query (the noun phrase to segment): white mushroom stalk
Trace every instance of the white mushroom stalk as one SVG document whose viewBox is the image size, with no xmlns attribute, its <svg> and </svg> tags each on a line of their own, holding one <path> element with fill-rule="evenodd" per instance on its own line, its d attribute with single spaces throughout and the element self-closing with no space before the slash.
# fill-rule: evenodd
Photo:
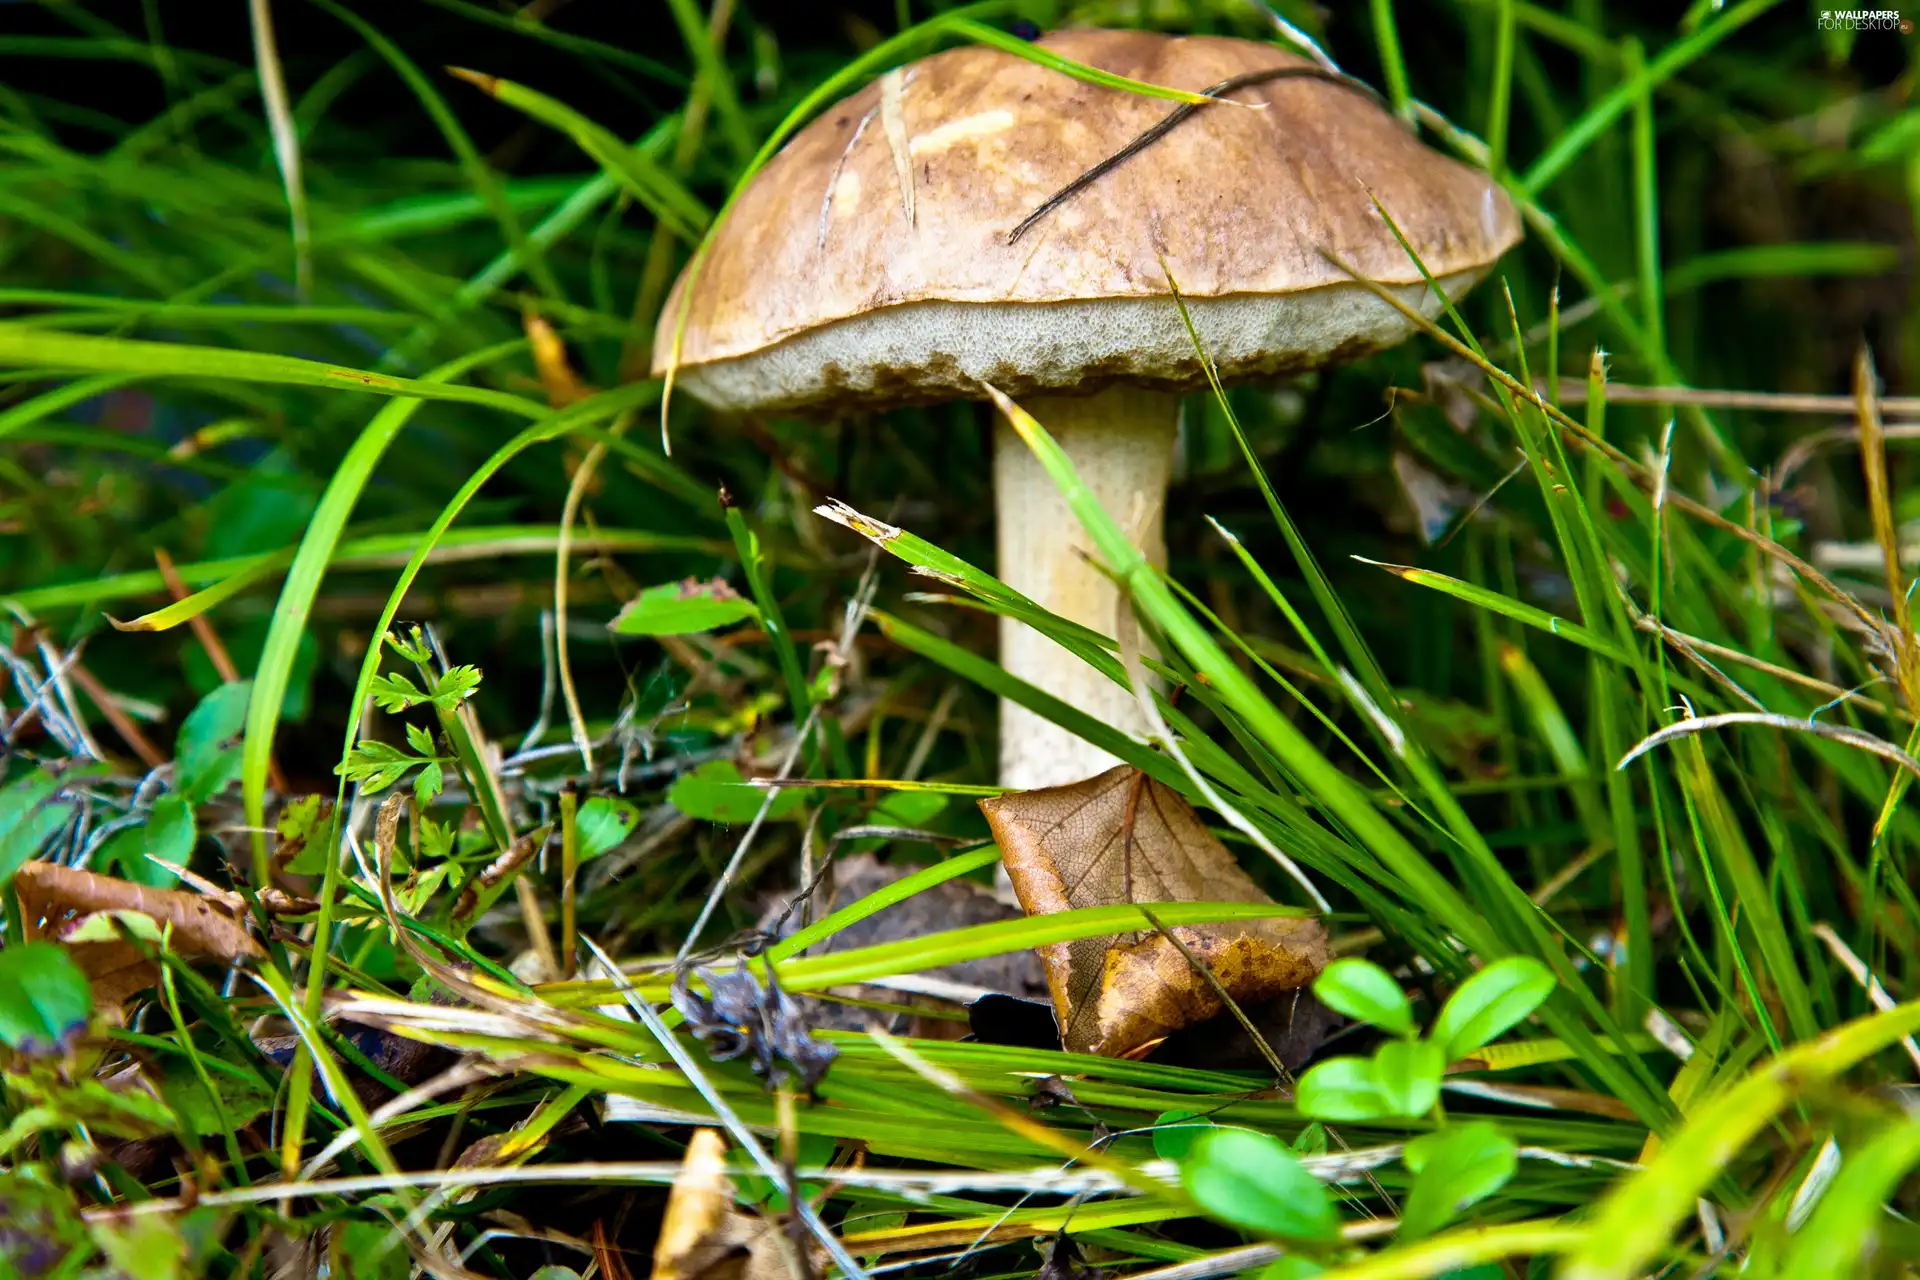
<svg viewBox="0 0 1920 1280">
<path fill-rule="evenodd" d="M 1164 513 L 1178 420 L 1178 395 L 1120 386 L 1084 397 L 1027 397 L 1022 404 L 1058 442 L 1093 495 L 1156 567 L 1165 565 Z M 1001 419 L 995 428 L 994 465 L 998 573 L 1003 582 L 1051 612 L 1102 634 L 1115 635 L 1117 609 L 1130 606 L 1102 568 L 1089 537 L 1050 477 L 1010 425 Z M 1000 626 L 1000 662 L 1013 675 L 1120 731 L 1137 735 L 1147 728 L 1134 694 L 1026 624 L 1003 617 Z M 1101 773 L 1119 762 L 1112 755 L 1016 703 L 1002 701 L 1000 735 L 1000 782 L 1014 791 L 1064 785 Z"/>
</svg>

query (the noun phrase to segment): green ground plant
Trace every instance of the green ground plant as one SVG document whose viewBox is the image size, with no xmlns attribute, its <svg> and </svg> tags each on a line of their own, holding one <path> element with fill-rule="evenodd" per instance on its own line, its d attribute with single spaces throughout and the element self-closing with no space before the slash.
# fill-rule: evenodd
<svg viewBox="0 0 1920 1280">
<path fill-rule="evenodd" d="M 1919 649 L 1909 604 L 1920 506 L 1902 484 L 1918 339 L 1910 297 L 1920 166 L 1910 33 L 1859 30 L 1777 0 L 1637 6 L 1474 0 L 907 3 L 797 13 L 780 4 L 291 0 L 224 9 L 48 0 L 0 7 L 0 1033 L 0 1265 L 27 1276 L 614 1275 L 647 1267 L 695 1128 L 720 1130 L 749 1273 L 1209 1277 L 1909 1275 L 1919 1053 Z M 720 421 L 648 375 L 665 289 L 746 180 L 820 109 L 905 61 L 962 42 L 1033 55 L 1020 23 L 1221 31 L 1323 49 L 1441 148 L 1495 176 L 1523 210 L 1529 237 L 1486 284 L 1399 350 L 1283 386 L 1218 388 L 1187 403 L 1164 573 L 1145 562 L 1037 420 L 1005 398 L 835 422 Z M 1283 850 L 1327 896 L 1338 960 L 1315 990 L 1356 1026 L 1298 1077 L 903 1034 L 885 1005 L 869 1031 L 806 1029 L 763 1076 L 684 1021 L 744 982 L 766 1007 L 1051 943 L 1308 908 L 1264 848 Z M 993 708 L 1004 697 L 1071 728 L 1190 800 L 1277 902 L 1102 906 L 841 948 L 835 935 L 953 879 L 990 883 Z M 1152 657 L 1041 611 L 991 576 L 991 415 L 1020 431 L 1130 596 Z M 1005 673 L 991 657 L 998 614 L 1017 616 L 1116 678 L 1150 665 L 1164 736 L 1141 743 Z M 909 872 L 877 893 L 748 944 L 823 858 L 858 849 Z M 77 897 L 68 867 L 128 881 L 127 897 Z M 676 958 L 724 975 L 675 992 Z"/>
</svg>

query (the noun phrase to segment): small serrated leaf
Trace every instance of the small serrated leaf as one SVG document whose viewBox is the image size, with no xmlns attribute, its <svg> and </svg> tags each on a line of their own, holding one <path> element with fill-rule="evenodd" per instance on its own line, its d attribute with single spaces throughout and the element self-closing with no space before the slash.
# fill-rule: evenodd
<svg viewBox="0 0 1920 1280">
<path fill-rule="evenodd" d="M 295 874 L 306 875 L 322 874 L 326 868 L 328 851 L 323 838 L 332 804 L 323 796 L 315 794 L 290 799 L 283 807 L 276 823 L 279 845 L 274 855 L 276 864 Z"/>
<path fill-rule="evenodd" d="M 431 733 L 420 725 L 408 724 L 404 730 L 409 747 L 417 754 L 424 757 L 430 757 L 436 754 Z"/>
<path fill-rule="evenodd" d="M 435 681 L 432 700 L 437 707 L 450 711 L 469 698 L 477 691 L 482 681 L 482 674 L 477 667 L 470 665 L 458 665 L 450 668 Z"/>
<path fill-rule="evenodd" d="M 376 676 L 368 689 L 379 709 L 391 714 L 398 714 L 426 700 L 426 696 L 402 673 Z"/>
<path fill-rule="evenodd" d="M 427 764 L 416 777 L 414 783 L 415 796 L 422 808 L 431 805 L 440 795 L 444 784 L 443 767 L 437 760 Z"/>
</svg>

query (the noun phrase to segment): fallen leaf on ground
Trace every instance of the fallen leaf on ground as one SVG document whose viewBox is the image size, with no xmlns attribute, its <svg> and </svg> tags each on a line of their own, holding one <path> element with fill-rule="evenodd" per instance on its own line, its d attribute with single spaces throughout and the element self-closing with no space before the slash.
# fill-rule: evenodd
<svg viewBox="0 0 1920 1280">
<path fill-rule="evenodd" d="M 697 1129 L 689 1142 L 681 1169 L 672 1186 L 655 1246 L 651 1280 L 784 1280 L 789 1273 L 776 1237 L 778 1228 L 766 1219 L 736 1209 L 736 1188 L 728 1173 L 725 1141 L 712 1129 Z M 811 1242 L 796 1247 L 813 1248 Z"/>
<path fill-rule="evenodd" d="M 82 870 L 36 861 L 23 865 L 12 881 L 20 901 L 26 939 L 50 938 L 62 942 L 87 976 L 98 1008 L 109 1011 L 158 980 L 158 967 L 122 935 L 157 937 L 169 925 L 171 950 L 184 957 L 209 957 L 231 962 L 266 955 L 242 923 L 244 906 L 237 894 L 214 897 L 184 890 L 158 889 Z"/>
<path fill-rule="evenodd" d="M 1179 794 L 1126 765 L 1076 784 L 998 796 L 980 801 L 1021 904 L 1030 916 L 1105 905 L 1183 901 L 1271 902 Z M 1237 1004 L 1266 1002 L 1310 983 L 1329 960 L 1325 931 L 1316 919 L 1272 919 L 1173 928 L 1170 932 L 1193 958 L 1157 930 L 1039 947 L 1066 1050 L 1114 1057 L 1131 1056 L 1156 1044 L 1171 1033 L 1214 1017 L 1225 1005 L 1194 962 L 1206 966 Z"/>
</svg>

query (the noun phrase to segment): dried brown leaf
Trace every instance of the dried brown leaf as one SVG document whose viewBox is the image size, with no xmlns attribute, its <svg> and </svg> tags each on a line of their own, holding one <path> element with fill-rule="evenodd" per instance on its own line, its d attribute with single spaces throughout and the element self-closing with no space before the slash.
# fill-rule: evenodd
<svg viewBox="0 0 1920 1280">
<path fill-rule="evenodd" d="M 241 923 L 245 906 L 237 895 L 210 896 L 186 891 L 151 888 L 113 877 L 36 860 L 21 867 L 12 881 L 21 905 L 25 937 L 66 940 L 94 917 L 109 913 L 147 917 L 162 928 L 171 927 L 170 945 L 175 953 L 187 957 L 210 957 L 233 963 L 245 958 L 262 958 L 266 953 Z M 92 984 L 96 1005 L 109 1010 L 158 981 L 158 971 L 140 949 L 127 941 L 68 941 L 69 950 Z"/>
<path fill-rule="evenodd" d="M 1211 901 L 1271 902 L 1177 792 L 1124 765 L 1073 785 L 1004 795 L 980 801 L 1021 904 L 1031 916 L 1128 902 Z M 1219 1015 L 1225 1006 L 1213 987 L 1163 933 L 1143 932 L 1040 947 L 1065 1049 L 1116 1057 L 1136 1054 L 1180 1029 Z M 1179 927 L 1170 930 L 1239 1005 L 1263 1002 L 1308 984 L 1328 961 L 1327 937 L 1317 920 L 1277 919 Z"/>
<path fill-rule="evenodd" d="M 532 311 L 523 313 L 523 325 L 539 378 L 552 408 L 561 409 L 590 396 L 594 392 L 575 374 L 565 345 L 551 324 L 543 317 Z"/>
<path fill-rule="evenodd" d="M 790 1280 L 774 1223 L 736 1209 L 736 1189 L 727 1171 L 725 1140 L 713 1129 L 697 1129 L 689 1143 L 680 1172 L 673 1184 L 655 1245 L 652 1280 Z"/>
<path fill-rule="evenodd" d="M 673 1182 L 655 1246 L 652 1280 L 687 1280 L 705 1270 L 731 1247 L 723 1242 L 729 1217 L 734 1216 L 735 1188 L 727 1172 L 725 1141 L 713 1129 L 697 1129 L 688 1145 L 681 1170 Z"/>
</svg>

